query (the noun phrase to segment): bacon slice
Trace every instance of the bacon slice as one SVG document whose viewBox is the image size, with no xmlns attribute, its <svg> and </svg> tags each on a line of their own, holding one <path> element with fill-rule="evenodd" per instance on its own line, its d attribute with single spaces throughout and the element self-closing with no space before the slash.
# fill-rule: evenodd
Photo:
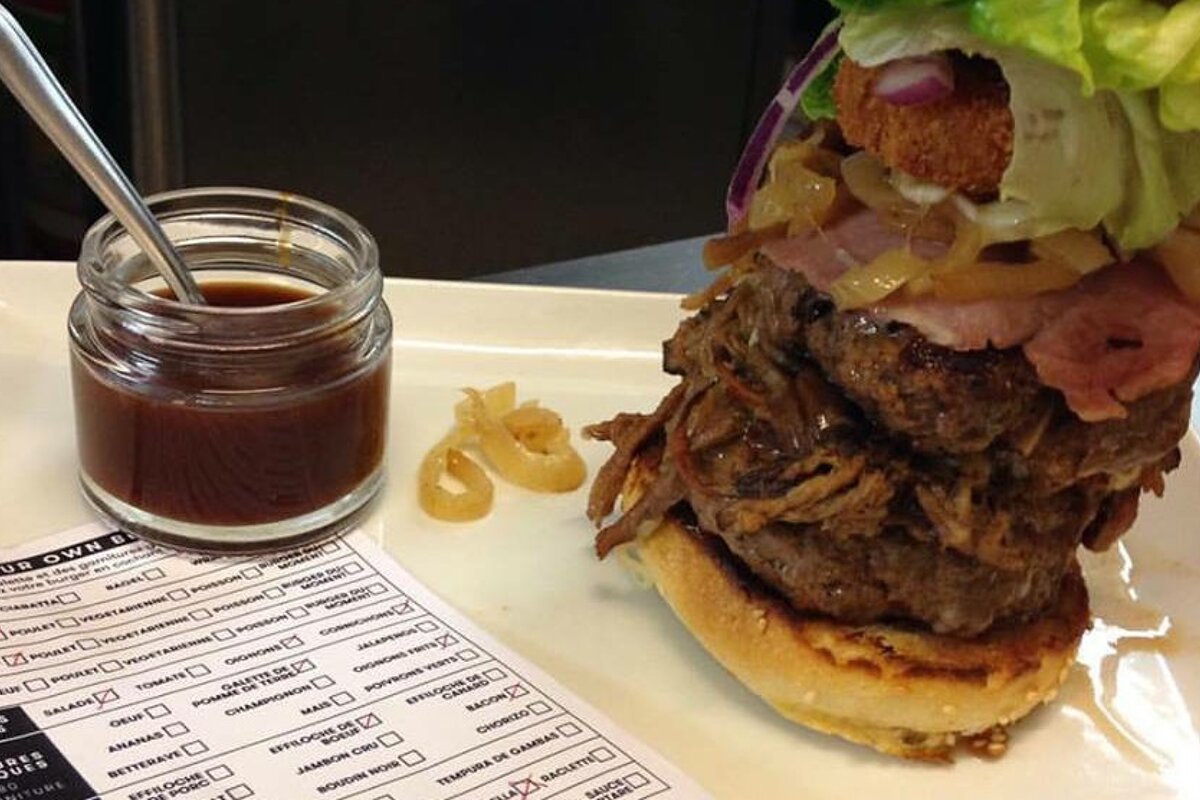
<svg viewBox="0 0 1200 800">
<path fill-rule="evenodd" d="M 847 215 L 835 224 L 801 236 L 774 240 L 766 243 L 759 249 L 778 266 L 800 272 L 813 287 L 824 293 L 850 267 L 868 263 L 882 253 L 909 245 L 916 255 L 931 259 L 938 258 L 946 252 L 947 246 L 941 242 L 925 239 L 913 239 L 910 243 L 903 233 L 887 225 L 875 212 L 864 210 Z"/>
<path fill-rule="evenodd" d="M 1111 266 L 1092 274 L 1070 288 L 1029 297 L 954 303 L 930 297 L 886 301 L 872 311 L 880 319 L 906 323 L 918 329 L 931 343 L 957 350 L 1022 347 L 1043 383 L 1062 392 L 1070 408 L 1084 421 L 1124 418 L 1126 404 L 1187 378 L 1200 352 L 1200 308 L 1188 301 L 1158 267 L 1144 260 Z M 867 262 L 883 251 L 905 245 L 904 237 L 867 211 L 850 215 L 826 231 L 765 244 L 761 251 L 780 267 L 801 272 L 813 287 L 824 292 L 850 265 Z M 925 257 L 936 257 L 940 243 L 918 240 L 911 246 L 923 248 Z"/>
<path fill-rule="evenodd" d="M 1084 421 L 1126 417 L 1123 402 L 1131 402 L 1182 381 L 1190 374 L 1200 346 L 1200 310 L 1188 302 L 1157 267 L 1144 262 L 1117 266 L 1104 270 L 1054 302 L 1056 312 L 1024 346 L 1024 351 L 1043 382 L 1063 392 L 1070 407 Z"/>
<path fill-rule="evenodd" d="M 932 343 L 955 350 L 973 350 L 991 347 L 1003 349 L 1019 345 L 1033 338 L 1053 315 L 1064 292 L 1059 291 L 1032 297 L 974 301 L 956 303 L 928 297 L 899 301 L 886 300 L 874 311 L 880 317 L 908 324 L 916 328 Z"/>
</svg>

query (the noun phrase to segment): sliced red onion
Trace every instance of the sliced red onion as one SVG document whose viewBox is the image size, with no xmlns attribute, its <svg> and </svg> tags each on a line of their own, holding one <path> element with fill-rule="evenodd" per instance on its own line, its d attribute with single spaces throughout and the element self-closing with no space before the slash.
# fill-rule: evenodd
<svg viewBox="0 0 1200 800">
<path fill-rule="evenodd" d="M 823 71 L 839 52 L 838 35 L 842 23 L 839 18 L 825 28 L 810 51 L 790 72 L 783 86 L 760 118 L 741 155 L 728 187 L 726 199 L 727 216 L 730 229 L 744 218 L 774 145 L 808 85 Z"/>
<path fill-rule="evenodd" d="M 890 103 L 903 106 L 922 105 L 938 101 L 952 94 L 954 89 L 954 72 L 949 58 L 943 53 L 894 60 L 884 65 L 875 81 L 872 91 L 877 96 Z"/>
</svg>

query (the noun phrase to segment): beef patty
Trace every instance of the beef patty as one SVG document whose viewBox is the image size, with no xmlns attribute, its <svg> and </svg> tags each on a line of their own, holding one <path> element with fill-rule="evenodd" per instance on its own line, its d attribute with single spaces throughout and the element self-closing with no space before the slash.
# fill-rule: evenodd
<svg viewBox="0 0 1200 800">
<path fill-rule="evenodd" d="M 1060 394 L 1041 386 L 1019 350 L 955 352 L 930 344 L 909 326 L 876 322 L 860 312 L 839 312 L 799 275 L 761 262 L 727 293 L 684 322 L 664 348 L 664 367 L 683 379 L 653 415 L 624 415 L 588 430 L 592 437 L 613 441 L 618 451 L 594 481 L 589 512 L 598 523 L 610 511 L 631 463 L 655 471 L 638 502 L 599 534 L 599 552 L 633 538 L 639 525 L 674 509 L 720 537 L 753 574 L 800 609 L 849 621 L 910 620 L 942 633 L 972 636 L 1001 621 L 1030 618 L 1049 606 L 1080 542 L 1108 544 L 1131 524 L 1140 487 L 1159 489 L 1162 474 L 1178 461 L 1175 445 L 1187 424 L 1191 381 L 1131 403 L 1129 418 L 1110 424 L 1083 424 L 1067 409 Z"/>
</svg>

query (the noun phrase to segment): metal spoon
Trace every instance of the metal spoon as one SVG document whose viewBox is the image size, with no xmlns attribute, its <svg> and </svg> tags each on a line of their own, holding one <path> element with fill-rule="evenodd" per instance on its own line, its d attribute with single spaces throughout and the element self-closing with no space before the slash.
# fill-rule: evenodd
<svg viewBox="0 0 1200 800">
<path fill-rule="evenodd" d="M 20 103 L 147 255 L 178 299 L 191 304 L 204 304 L 205 300 L 191 274 L 157 222 L 120 168 L 73 103 L 39 53 L 15 19 L 4 7 L 0 5 L 0 77 Z"/>
</svg>

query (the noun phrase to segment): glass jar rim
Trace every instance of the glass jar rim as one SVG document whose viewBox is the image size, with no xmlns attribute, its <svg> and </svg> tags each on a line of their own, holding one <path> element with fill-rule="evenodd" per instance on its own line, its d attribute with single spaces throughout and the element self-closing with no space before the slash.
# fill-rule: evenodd
<svg viewBox="0 0 1200 800">
<path fill-rule="evenodd" d="M 366 285 L 380 281 L 378 246 L 369 231 L 353 217 L 331 205 L 293 192 L 234 186 L 213 186 L 172 190 L 147 196 L 143 199 L 151 212 L 161 222 L 209 211 L 215 211 L 265 215 L 265 209 L 274 207 L 277 219 L 298 219 L 296 212 L 304 212 L 336 229 L 339 241 L 353 257 L 353 267 L 349 279 L 306 299 L 287 304 L 286 308 L 300 310 L 322 303 L 337 303 L 363 291 Z M 229 318 L 246 317 L 278 312 L 283 306 L 225 306 L 197 305 L 139 290 L 112 277 L 113 273 L 105 268 L 104 250 L 115 241 L 130 235 L 111 213 L 98 219 L 84 234 L 77 264 L 77 277 L 86 292 L 136 312 L 151 315 L 198 312 Z"/>
</svg>

